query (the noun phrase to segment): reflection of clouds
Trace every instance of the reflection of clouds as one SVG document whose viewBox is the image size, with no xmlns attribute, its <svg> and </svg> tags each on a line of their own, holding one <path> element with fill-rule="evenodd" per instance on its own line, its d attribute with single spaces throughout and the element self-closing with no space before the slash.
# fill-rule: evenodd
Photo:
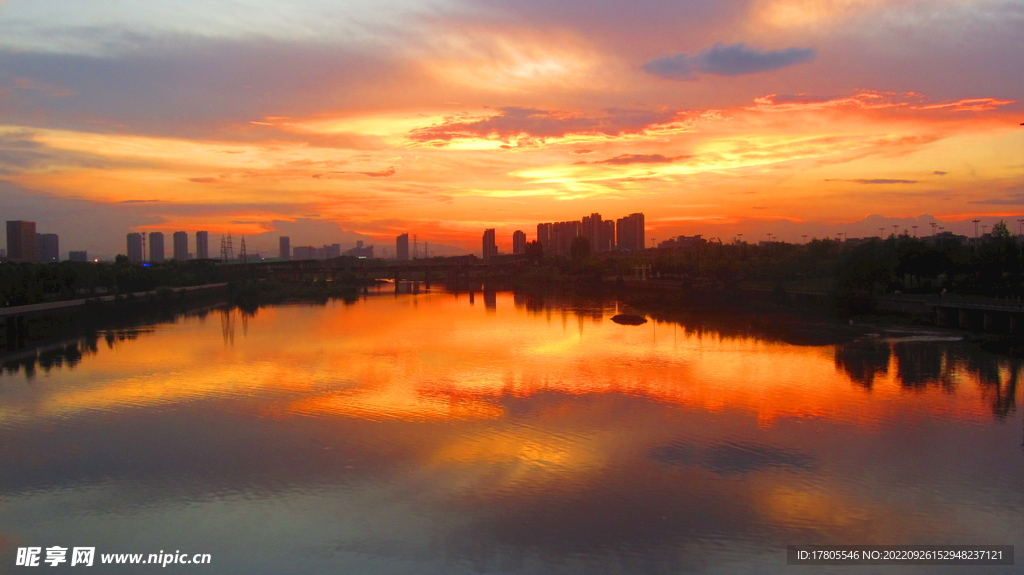
<svg viewBox="0 0 1024 575">
<path fill-rule="evenodd" d="M 659 462 L 672 465 L 697 465 L 723 475 L 730 475 L 777 469 L 786 470 L 805 470 L 814 468 L 814 457 L 795 450 L 773 446 L 742 442 L 728 442 L 704 448 L 689 442 L 674 442 L 651 450 L 650 456 Z"/>
</svg>

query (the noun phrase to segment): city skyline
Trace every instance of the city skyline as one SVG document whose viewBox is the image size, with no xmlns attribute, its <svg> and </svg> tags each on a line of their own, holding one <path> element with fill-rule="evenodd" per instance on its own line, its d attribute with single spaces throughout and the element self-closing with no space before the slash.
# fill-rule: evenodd
<svg viewBox="0 0 1024 575">
<path fill-rule="evenodd" d="M 1024 82 L 1018 73 L 1023 17 L 1016 3 L 1000 0 L 793 0 L 652 2 L 638 7 L 619 2 L 581 5 L 534 0 L 522 3 L 463 0 L 428 6 L 414 0 L 396 0 L 385 10 L 310 0 L 269 8 L 264 0 L 143 6 L 122 1 L 89 7 L 11 0 L 0 5 L 0 200 L 8 218 L 29 220 L 60 233 L 62 244 L 106 256 L 123 250 L 124 232 L 204 231 L 268 238 L 252 250 L 275 254 L 277 236 L 307 233 L 311 246 L 334 242 L 391 245 L 396 235 L 413 230 L 434 244 L 478 251 L 481 229 L 495 228 L 500 251 L 511 251 L 510 235 L 541 221 L 567 221 L 585 213 L 645 213 L 648 236 L 765 237 L 799 241 L 802 236 L 867 235 L 872 225 L 857 226 L 869 216 L 927 226 L 930 214 L 958 233 L 970 234 L 973 219 L 1015 221 L 1024 210 Z"/>
</svg>

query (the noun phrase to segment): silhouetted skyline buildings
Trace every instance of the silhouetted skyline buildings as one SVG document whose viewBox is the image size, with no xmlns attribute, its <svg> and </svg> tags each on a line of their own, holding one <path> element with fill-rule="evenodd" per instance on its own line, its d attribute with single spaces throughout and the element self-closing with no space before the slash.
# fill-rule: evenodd
<svg viewBox="0 0 1024 575">
<path fill-rule="evenodd" d="M 396 259 L 404 261 L 409 260 L 409 233 L 404 233 L 396 237 Z"/>
<path fill-rule="evenodd" d="M 635 213 L 616 220 L 604 220 L 599 213 L 593 213 L 577 221 L 554 222 L 537 224 L 537 238 L 545 256 L 568 257 L 573 239 L 582 236 L 588 240 L 591 252 L 630 251 L 644 250 L 645 244 L 645 222 L 643 213 Z"/>
<path fill-rule="evenodd" d="M 209 250 L 208 231 L 196 231 L 196 250 L 195 255 L 196 259 L 209 259 Z"/>
<path fill-rule="evenodd" d="M 490 259 L 494 256 L 498 255 L 498 252 L 496 244 L 496 231 L 493 227 L 484 231 L 482 241 L 482 258 L 486 261 Z"/>
<path fill-rule="evenodd" d="M 16 221 L 6 221 L 7 231 L 7 256 L 11 261 L 18 262 L 35 262 L 37 258 L 36 224 L 33 222 L 16 220 Z"/>
</svg>

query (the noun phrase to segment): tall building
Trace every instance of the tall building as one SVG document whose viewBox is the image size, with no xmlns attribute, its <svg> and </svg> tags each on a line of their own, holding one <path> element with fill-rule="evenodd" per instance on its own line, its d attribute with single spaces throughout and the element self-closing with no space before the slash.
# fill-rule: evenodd
<svg viewBox="0 0 1024 575">
<path fill-rule="evenodd" d="M 173 233 L 173 259 L 181 261 L 184 261 L 188 259 L 188 236 L 187 232 L 181 231 Z"/>
<path fill-rule="evenodd" d="M 645 249 L 645 233 L 644 229 L 645 223 L 643 213 L 635 213 L 617 220 L 617 248 L 621 250 L 637 251 Z"/>
<path fill-rule="evenodd" d="M 396 259 L 401 260 L 409 260 L 409 233 L 404 233 L 396 237 Z"/>
<path fill-rule="evenodd" d="M 617 244 L 616 245 L 615 222 L 612 220 L 604 220 L 602 223 L 603 229 L 600 238 L 600 242 L 602 249 L 599 251 L 611 251 L 615 249 Z"/>
<path fill-rule="evenodd" d="M 196 250 L 195 255 L 196 259 L 209 259 L 209 250 L 208 231 L 196 231 Z"/>
<path fill-rule="evenodd" d="M 130 262 L 141 262 L 144 260 L 143 245 L 143 237 L 141 233 L 129 233 L 127 236 L 127 255 Z"/>
<path fill-rule="evenodd" d="M 552 223 L 539 223 L 537 226 L 537 240 L 541 247 L 544 256 L 550 256 L 554 255 L 551 248 L 552 227 Z"/>
<path fill-rule="evenodd" d="M 88 256 L 87 251 L 69 251 L 69 260 L 79 262 L 88 262 Z"/>
<path fill-rule="evenodd" d="M 581 221 L 568 221 L 566 222 L 556 222 L 552 224 L 551 242 L 551 248 L 550 252 L 545 252 L 547 255 L 568 257 L 571 252 L 570 247 L 573 239 L 581 235 Z"/>
<path fill-rule="evenodd" d="M 485 261 L 489 260 L 493 256 L 497 255 L 497 247 L 495 241 L 495 229 L 491 228 L 484 231 L 482 242 L 482 256 Z"/>
<path fill-rule="evenodd" d="M 50 233 L 46 234 L 36 234 L 37 248 L 36 254 L 38 262 L 55 262 L 60 261 L 59 242 L 59 238 L 57 234 Z"/>
<path fill-rule="evenodd" d="M 513 254 L 525 254 L 526 250 L 526 233 L 520 230 L 518 230 L 513 233 L 512 239 L 513 249 Z"/>
<path fill-rule="evenodd" d="M 279 259 L 287 261 L 291 259 L 290 236 L 279 236 Z"/>
<path fill-rule="evenodd" d="M 149 238 L 150 262 L 161 262 L 165 260 L 164 241 L 164 236 L 162 232 L 153 232 L 149 234 Z"/>
<path fill-rule="evenodd" d="M 316 256 L 316 248 L 312 246 L 298 246 L 293 249 L 293 259 L 298 260 L 303 260 L 314 259 Z"/>
<path fill-rule="evenodd" d="M 590 247 L 591 252 L 596 252 L 600 251 L 600 240 L 603 230 L 601 214 L 593 213 L 589 216 L 583 216 L 581 224 L 580 235 L 587 239 Z"/>
<path fill-rule="evenodd" d="M 37 261 L 37 244 L 35 228 L 36 226 L 35 222 L 23 221 L 7 221 L 7 256 L 11 261 L 18 262 L 33 262 Z"/>
</svg>

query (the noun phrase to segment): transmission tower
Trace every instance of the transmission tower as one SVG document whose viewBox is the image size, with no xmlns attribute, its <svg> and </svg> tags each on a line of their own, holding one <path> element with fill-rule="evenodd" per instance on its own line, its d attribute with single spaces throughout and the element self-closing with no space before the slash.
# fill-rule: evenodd
<svg viewBox="0 0 1024 575">
<path fill-rule="evenodd" d="M 247 263 L 247 256 L 245 238 L 246 237 L 242 236 L 241 241 L 239 259 L 242 263 Z"/>
<path fill-rule="evenodd" d="M 418 246 L 417 235 L 413 233 L 413 259 L 418 259 Z"/>
<path fill-rule="evenodd" d="M 233 253 L 232 238 L 229 232 L 226 236 L 222 235 L 221 242 L 221 262 L 227 263 L 233 259 Z"/>
</svg>

